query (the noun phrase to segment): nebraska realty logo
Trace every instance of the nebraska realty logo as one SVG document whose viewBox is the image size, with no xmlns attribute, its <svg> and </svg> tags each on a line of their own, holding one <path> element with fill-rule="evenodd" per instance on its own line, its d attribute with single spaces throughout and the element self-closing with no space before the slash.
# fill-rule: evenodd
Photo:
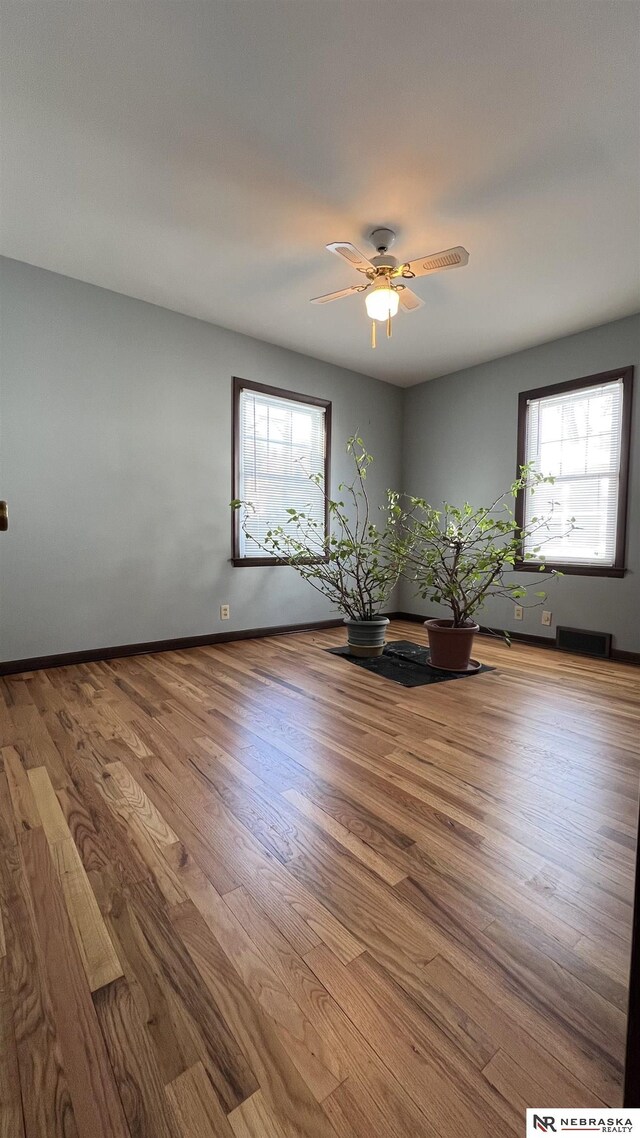
<svg viewBox="0 0 640 1138">
<path fill-rule="evenodd" d="M 577 1108 L 534 1108 L 527 1110 L 527 1125 L 526 1134 L 527 1138 L 538 1138 L 542 1135 L 557 1135 L 571 1133 L 577 1136 L 581 1134 L 628 1134 L 640 1136 L 640 1108 L 628 1109 L 607 1109 L 599 1113 L 592 1108 L 583 1109 Z"/>
</svg>

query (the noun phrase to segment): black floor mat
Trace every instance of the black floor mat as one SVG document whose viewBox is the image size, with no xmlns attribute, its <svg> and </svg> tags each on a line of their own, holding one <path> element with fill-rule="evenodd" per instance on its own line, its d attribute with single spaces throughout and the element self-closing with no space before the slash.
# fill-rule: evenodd
<svg viewBox="0 0 640 1138">
<path fill-rule="evenodd" d="M 348 646 L 326 649 L 329 653 L 344 657 L 347 661 L 375 674 L 407 687 L 415 687 L 450 680 L 466 678 L 496 669 L 482 664 L 478 672 L 468 673 L 459 673 L 445 672 L 433 668 L 429 665 L 430 649 L 410 642 L 400 640 L 391 642 L 386 645 L 382 656 L 370 658 L 366 658 L 350 655 Z"/>
</svg>

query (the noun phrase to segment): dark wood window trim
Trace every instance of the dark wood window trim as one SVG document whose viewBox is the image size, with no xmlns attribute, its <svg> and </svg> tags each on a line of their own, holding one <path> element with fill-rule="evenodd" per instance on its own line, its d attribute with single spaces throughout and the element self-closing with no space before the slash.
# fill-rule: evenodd
<svg viewBox="0 0 640 1138">
<path fill-rule="evenodd" d="M 331 416 L 332 406 L 330 401 L 259 383 L 233 377 L 232 398 L 232 466 L 233 476 L 232 496 L 234 500 L 240 497 L 240 396 L 242 391 L 247 390 L 254 391 L 280 398 L 324 408 L 325 412 L 325 435 L 324 488 L 328 498 L 330 493 L 331 449 Z M 263 557 L 240 557 L 240 518 L 237 510 L 232 510 L 232 562 L 235 567 L 275 566 L 291 564 L 287 559 Z M 328 505 L 325 501 L 325 536 L 328 542 L 329 532 L 329 512 Z"/>
<path fill-rule="evenodd" d="M 615 561 L 613 566 L 588 565 L 576 563 L 558 563 L 543 561 L 546 569 L 560 571 L 567 575 L 579 575 L 620 578 L 625 575 L 626 535 L 631 438 L 632 391 L 634 370 L 633 365 L 531 390 L 519 394 L 518 412 L 517 473 L 526 460 L 526 444 L 527 410 L 529 401 L 545 397 L 595 386 L 618 379 L 623 379 L 623 407 L 621 429 L 621 451 L 620 482 L 617 519 Z M 519 571 L 539 572 L 540 561 L 520 558 L 514 567 Z M 525 494 L 519 493 L 515 507 L 515 521 L 521 528 L 524 524 Z"/>
</svg>

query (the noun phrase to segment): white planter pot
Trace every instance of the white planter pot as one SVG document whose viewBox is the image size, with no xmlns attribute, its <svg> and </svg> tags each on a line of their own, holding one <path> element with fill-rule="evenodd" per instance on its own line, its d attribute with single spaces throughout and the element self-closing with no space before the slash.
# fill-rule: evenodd
<svg viewBox="0 0 640 1138">
<path fill-rule="evenodd" d="M 345 617 L 344 622 L 347 627 L 349 648 L 352 655 L 364 657 L 373 657 L 382 655 L 385 642 L 386 630 L 389 623 L 389 618 L 378 618 L 367 621 L 356 621 Z"/>
</svg>

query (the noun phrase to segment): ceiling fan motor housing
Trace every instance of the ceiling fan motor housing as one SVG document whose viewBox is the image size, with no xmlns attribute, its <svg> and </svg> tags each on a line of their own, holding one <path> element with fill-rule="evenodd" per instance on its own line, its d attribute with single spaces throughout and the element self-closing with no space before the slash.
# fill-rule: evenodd
<svg viewBox="0 0 640 1138">
<path fill-rule="evenodd" d="M 386 269 L 393 270 L 397 264 L 397 260 L 392 255 L 385 253 L 371 258 L 371 263 L 378 269 Z"/>
</svg>

